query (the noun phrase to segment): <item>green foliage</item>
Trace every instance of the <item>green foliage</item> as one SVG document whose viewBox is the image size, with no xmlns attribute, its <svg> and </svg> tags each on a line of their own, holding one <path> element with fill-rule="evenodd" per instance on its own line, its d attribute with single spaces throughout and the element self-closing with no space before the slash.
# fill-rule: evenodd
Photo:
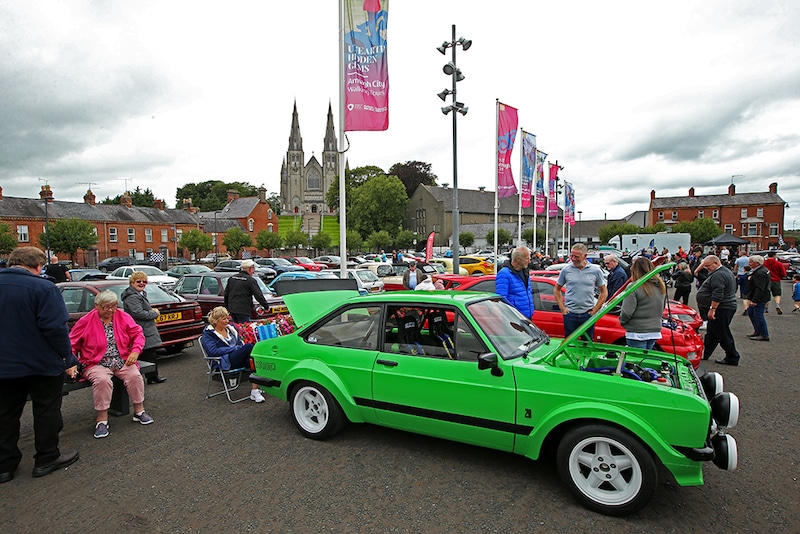
<svg viewBox="0 0 800 534">
<path fill-rule="evenodd" d="M 382 176 L 386 174 L 384 170 L 376 166 L 364 166 L 346 170 L 345 181 L 346 203 L 346 207 L 349 212 L 352 201 L 351 195 L 352 191 L 365 183 L 372 178 L 378 176 Z M 338 208 L 339 204 L 339 180 L 337 175 L 326 194 L 326 202 L 328 206 L 334 206 Z"/>
<path fill-rule="evenodd" d="M 408 200 L 405 189 L 402 183 L 397 177 L 381 175 L 373 177 L 364 184 L 353 190 L 351 195 L 352 203 L 348 213 L 348 226 L 357 230 L 363 235 L 368 235 L 381 230 L 385 230 L 391 235 L 395 234 L 402 225 Z"/>
<path fill-rule="evenodd" d="M 212 248 L 212 240 L 211 236 L 193 228 L 187 232 L 184 232 L 179 242 L 179 246 L 182 248 L 193 252 L 196 258 L 202 253 L 209 252 Z"/>
<path fill-rule="evenodd" d="M 229 252 L 234 258 L 238 258 L 241 250 L 246 247 L 253 247 L 252 237 L 239 228 L 232 228 L 226 232 L 223 240 L 223 244 Z"/>
<path fill-rule="evenodd" d="M 403 249 L 403 250 L 412 248 L 414 245 L 414 233 L 409 230 L 401 230 L 395 238 L 395 247 L 398 249 Z"/>
<path fill-rule="evenodd" d="M 673 232 L 680 233 L 687 233 L 691 234 L 691 243 L 704 243 L 723 233 L 719 226 L 715 223 L 713 219 L 707 218 L 700 218 L 693 221 L 686 221 L 677 223 L 673 228 Z"/>
<path fill-rule="evenodd" d="M 432 186 L 436 185 L 437 176 L 431 172 L 431 164 L 417 161 L 408 161 L 405 163 L 395 163 L 389 170 L 388 174 L 391 176 L 397 176 L 403 184 L 406 189 L 407 195 L 410 199 L 417 187 L 421 184 Z"/>
<path fill-rule="evenodd" d="M 534 238 L 534 228 L 526 228 L 522 233 L 522 237 L 527 243 L 529 247 L 538 248 L 544 247 L 546 234 L 545 229 L 539 227 L 536 232 L 536 242 L 535 247 L 533 242 Z"/>
<path fill-rule="evenodd" d="M 475 235 L 471 232 L 461 232 L 459 235 L 459 242 L 460 246 L 465 247 L 470 247 L 474 244 L 475 240 Z"/>
<path fill-rule="evenodd" d="M 202 211 L 213 211 L 222 209 L 227 203 L 227 191 L 233 189 L 238 190 L 241 197 L 252 197 L 258 195 L 258 188 L 249 184 L 241 182 L 226 183 L 218 180 L 212 180 L 195 184 L 193 183 L 187 184 L 177 190 L 176 195 L 177 206 L 181 208 L 184 199 L 191 198 L 193 206 L 197 207 Z"/>
<path fill-rule="evenodd" d="M 70 259 L 74 259 L 74 255 L 78 249 L 86 250 L 93 245 L 98 244 L 98 237 L 95 233 L 95 227 L 87 221 L 75 218 L 63 219 L 54 221 L 49 224 L 49 244 L 51 251 L 58 253 L 65 253 L 70 255 Z M 46 248 L 47 245 L 47 235 L 44 231 L 39 237 L 39 243 Z"/>
<path fill-rule="evenodd" d="M 385 250 L 391 248 L 393 241 L 393 239 L 389 233 L 384 230 L 380 230 L 369 235 L 365 242 L 369 250 L 376 252 L 380 250 Z"/>
<path fill-rule="evenodd" d="M 267 197 L 267 201 L 273 211 L 274 215 L 280 215 L 282 206 L 281 205 L 281 201 L 280 197 L 278 193 L 274 193 Z"/>
<path fill-rule="evenodd" d="M 498 228 L 498 245 L 511 244 L 513 239 L 512 234 L 507 230 L 503 228 Z M 494 243 L 494 230 L 490 230 L 486 235 L 487 245 L 492 247 Z"/>
<path fill-rule="evenodd" d="M 17 237 L 13 232 L 10 225 L 0 222 L 0 254 L 8 254 L 18 246 Z"/>
<path fill-rule="evenodd" d="M 154 207 L 154 202 L 155 200 L 153 192 L 148 188 L 143 191 L 138 185 L 135 190 L 131 194 L 132 205 L 139 207 Z M 101 201 L 101 204 L 110 205 L 119 205 L 123 195 L 118 195 L 113 198 L 107 197 Z"/>
<path fill-rule="evenodd" d="M 598 232 L 601 243 L 607 244 L 609 240 L 616 236 L 619 236 L 621 241 L 621 236 L 625 234 L 633 234 L 642 233 L 642 228 L 636 225 L 628 223 L 623 224 L 617 223 L 612 223 L 601 227 L 600 227 Z"/>
<path fill-rule="evenodd" d="M 260 250 L 265 250 L 269 251 L 282 247 L 283 241 L 279 234 L 271 232 L 265 229 L 259 232 L 256 237 L 256 247 Z"/>
<path fill-rule="evenodd" d="M 297 252 L 297 248 L 301 245 L 306 246 L 309 244 L 309 235 L 301 230 L 291 230 L 287 232 L 284 238 L 284 245 L 288 248 L 294 247 L 295 251 L 295 256 Z"/>
<path fill-rule="evenodd" d="M 323 233 L 319 233 L 311 238 L 311 247 L 316 250 L 329 250 L 331 243 L 331 237 L 327 234 Z"/>
<path fill-rule="evenodd" d="M 349 228 L 346 232 L 346 246 L 348 250 L 352 251 L 356 251 L 361 249 L 363 243 L 363 239 L 359 232 Z"/>
<path fill-rule="evenodd" d="M 653 234 L 661 232 L 666 232 L 670 230 L 664 222 L 659 222 L 654 225 L 648 226 L 643 228 L 639 233 L 644 234 Z"/>
</svg>

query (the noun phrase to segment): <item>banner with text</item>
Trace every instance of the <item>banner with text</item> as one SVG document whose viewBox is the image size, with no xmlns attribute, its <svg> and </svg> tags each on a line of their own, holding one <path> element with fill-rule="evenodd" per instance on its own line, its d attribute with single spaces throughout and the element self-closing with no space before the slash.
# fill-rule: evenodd
<svg viewBox="0 0 800 534">
<path fill-rule="evenodd" d="M 379 131 L 388 129 L 388 99 L 389 87 L 387 49 L 388 0 L 339 0 L 344 2 L 345 14 L 343 53 L 344 63 L 345 131 Z"/>
<path fill-rule="evenodd" d="M 574 226 L 576 222 L 575 219 L 575 214 L 574 191 L 572 184 L 568 182 L 564 182 L 565 200 L 565 212 L 564 214 L 565 222 L 571 226 Z"/>
<path fill-rule="evenodd" d="M 531 206 L 532 189 L 536 168 L 536 136 L 522 130 L 522 153 L 521 186 L 521 208 L 527 208 Z"/>
<path fill-rule="evenodd" d="M 518 124 L 518 114 L 517 109 L 507 105 L 498 102 L 497 107 L 498 138 L 497 147 L 497 194 L 498 198 L 502 198 L 511 196 L 517 194 L 517 188 L 513 178 L 511 167 L 511 156 L 516 136 Z"/>
<path fill-rule="evenodd" d="M 544 181 L 543 166 L 548 154 L 547 154 L 538 150 L 536 152 L 536 182 L 535 205 L 535 211 L 537 215 L 544 214 L 546 202 Z"/>
<path fill-rule="evenodd" d="M 558 165 L 550 164 L 549 173 L 548 188 L 549 204 L 548 217 L 553 217 L 558 215 L 557 196 L 557 174 L 559 169 Z"/>
</svg>

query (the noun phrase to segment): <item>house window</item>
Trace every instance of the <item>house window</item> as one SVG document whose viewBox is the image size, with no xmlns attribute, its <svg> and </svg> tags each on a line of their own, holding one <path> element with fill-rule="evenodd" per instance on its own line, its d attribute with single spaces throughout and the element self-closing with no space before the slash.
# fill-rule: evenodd
<svg viewBox="0 0 800 534">
<path fill-rule="evenodd" d="M 664 219 L 664 213 L 663 211 L 659 211 L 658 214 L 658 219 L 659 221 L 663 221 Z"/>
<path fill-rule="evenodd" d="M 175 234 L 176 232 L 176 242 L 180 242 L 180 241 L 182 237 L 183 230 L 181 229 L 176 229 Z"/>
<path fill-rule="evenodd" d="M 308 173 L 307 184 L 307 189 L 312 190 L 319 190 L 321 187 L 320 180 L 320 176 L 317 170 L 313 169 Z"/>
<path fill-rule="evenodd" d="M 741 211 L 741 218 L 747 218 L 748 215 L 747 212 L 748 211 L 747 208 L 742 208 Z"/>
<path fill-rule="evenodd" d="M 128 228 L 127 231 L 128 238 L 128 242 L 135 242 L 136 240 L 135 232 L 135 228 Z"/>
<path fill-rule="evenodd" d="M 118 237 L 117 230 L 115 227 L 110 227 L 109 230 L 109 241 L 112 242 L 116 242 L 118 241 Z"/>
<path fill-rule="evenodd" d="M 29 242 L 29 230 L 28 225 L 17 225 L 18 241 L 21 242 Z"/>
<path fill-rule="evenodd" d="M 271 223 L 269 223 L 267 229 L 268 227 L 268 232 L 273 233 L 273 224 Z"/>
<path fill-rule="evenodd" d="M 95 236 L 97 237 L 99 234 L 98 235 L 98 231 L 97 227 L 93 227 L 93 231 Z"/>
<path fill-rule="evenodd" d="M 769 233 L 770 237 L 777 237 L 779 234 L 779 224 L 777 223 L 770 223 Z"/>
<path fill-rule="evenodd" d="M 755 215 L 759 218 L 763 218 L 763 208 L 757 208 L 757 215 Z"/>
<path fill-rule="evenodd" d="M 704 210 L 698 210 L 698 215 L 696 216 L 700 219 L 704 218 Z"/>
<path fill-rule="evenodd" d="M 151 228 L 145 228 L 145 241 L 148 242 L 152 242 L 153 240 L 153 232 Z"/>
<path fill-rule="evenodd" d="M 673 221 L 677 221 L 678 219 L 678 213 L 677 211 L 673 211 L 672 214 L 672 219 Z"/>
<path fill-rule="evenodd" d="M 168 230 L 166 229 L 161 229 L 161 242 L 167 242 L 168 240 Z"/>
<path fill-rule="evenodd" d="M 719 219 L 719 210 L 715 209 L 712 212 L 712 218 L 716 220 Z"/>
<path fill-rule="evenodd" d="M 724 227 L 724 232 L 728 234 L 732 234 L 734 229 L 732 224 L 726 224 Z"/>
<path fill-rule="evenodd" d="M 271 209 L 269 209 L 267 213 L 268 219 L 271 220 L 273 216 L 273 210 Z"/>
<path fill-rule="evenodd" d="M 758 236 L 758 224 L 756 223 L 749 223 L 747 226 L 747 235 L 750 236 Z"/>
<path fill-rule="evenodd" d="M 248 230 L 251 232 L 255 231 L 254 230 L 254 220 L 253 218 L 249 218 L 248 221 Z"/>
</svg>

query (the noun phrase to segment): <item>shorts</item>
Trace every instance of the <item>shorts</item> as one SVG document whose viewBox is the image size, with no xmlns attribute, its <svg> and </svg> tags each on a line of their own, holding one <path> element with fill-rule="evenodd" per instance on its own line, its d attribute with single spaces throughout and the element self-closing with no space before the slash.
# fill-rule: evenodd
<svg viewBox="0 0 800 534">
<path fill-rule="evenodd" d="M 770 291 L 773 296 L 781 296 L 781 283 L 780 281 L 774 282 L 770 281 Z"/>
</svg>

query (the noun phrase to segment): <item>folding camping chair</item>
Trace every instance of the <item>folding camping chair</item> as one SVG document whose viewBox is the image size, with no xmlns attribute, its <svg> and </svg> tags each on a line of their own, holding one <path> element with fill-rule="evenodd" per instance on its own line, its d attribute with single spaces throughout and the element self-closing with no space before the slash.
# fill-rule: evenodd
<svg viewBox="0 0 800 534">
<path fill-rule="evenodd" d="M 246 368 L 239 368 L 223 371 L 221 368 L 221 358 L 209 356 L 200 339 L 197 340 L 208 368 L 207 375 L 208 376 L 206 398 L 214 397 L 218 395 L 225 394 L 228 400 L 232 403 L 237 403 L 249 399 L 250 391 L 245 397 L 234 399 L 231 396 L 231 392 L 237 390 L 243 379 L 242 375 L 246 373 L 246 377 L 249 379 L 250 369 Z M 211 391 L 211 385 L 213 379 L 219 379 L 222 385 L 222 389 L 213 393 Z"/>
</svg>

